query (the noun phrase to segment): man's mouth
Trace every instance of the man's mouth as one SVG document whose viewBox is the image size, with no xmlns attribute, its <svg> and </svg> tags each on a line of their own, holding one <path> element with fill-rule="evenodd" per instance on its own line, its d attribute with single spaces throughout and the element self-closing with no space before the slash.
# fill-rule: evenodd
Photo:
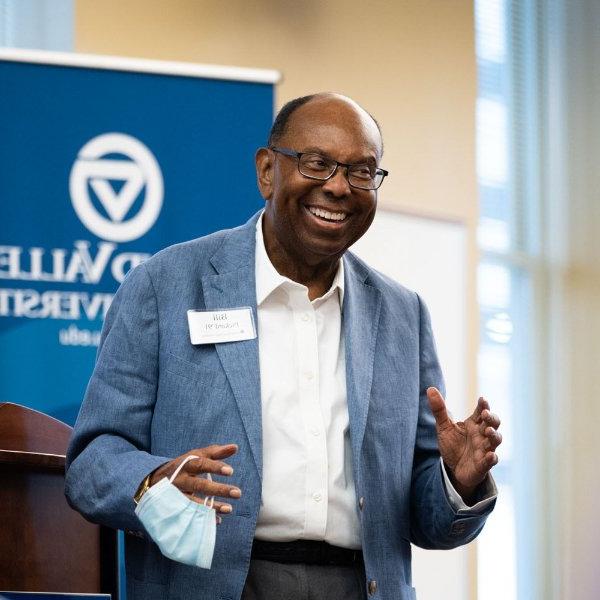
<svg viewBox="0 0 600 600">
<path fill-rule="evenodd" d="M 349 213 L 341 212 L 331 212 L 320 208 L 309 206 L 308 211 L 312 214 L 326 221 L 333 222 L 340 222 L 345 220 Z"/>
</svg>

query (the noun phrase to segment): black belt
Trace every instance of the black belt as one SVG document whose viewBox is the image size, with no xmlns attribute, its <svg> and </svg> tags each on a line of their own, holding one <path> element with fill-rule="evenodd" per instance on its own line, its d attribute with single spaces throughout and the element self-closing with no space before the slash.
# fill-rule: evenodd
<svg viewBox="0 0 600 600">
<path fill-rule="evenodd" d="M 252 559 L 263 560 L 280 563 L 301 563 L 314 565 L 347 566 L 363 563 L 362 551 L 343 548 L 331 545 L 323 541 L 305 540 L 298 540 L 290 542 L 275 542 L 263 541 L 254 539 L 251 556 Z"/>
</svg>

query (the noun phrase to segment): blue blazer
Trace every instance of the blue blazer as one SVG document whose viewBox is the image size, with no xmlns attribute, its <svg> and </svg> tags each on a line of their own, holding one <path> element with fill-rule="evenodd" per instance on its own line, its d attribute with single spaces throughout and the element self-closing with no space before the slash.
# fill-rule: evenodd
<svg viewBox="0 0 600 600">
<path fill-rule="evenodd" d="M 262 457 L 260 377 L 257 340 L 194 346 L 190 343 L 186 313 L 189 308 L 217 310 L 251 305 L 256 316 L 255 277 L 255 216 L 245 225 L 167 248 L 131 272 L 117 292 L 106 320 L 96 363 L 74 431 L 67 457 L 66 494 L 71 505 L 89 520 L 126 531 L 126 561 L 128 600 L 239 599 L 245 582 L 261 497 Z M 354 475 L 367 581 L 374 578 L 379 585 L 373 599 L 406 600 L 415 598 L 411 582 L 411 543 L 425 548 L 450 549 L 472 540 L 479 532 L 491 507 L 482 516 L 462 515 L 451 507 L 445 493 L 434 424 L 424 390 L 431 385 L 444 389 L 427 310 L 417 295 L 367 266 L 349 251 L 344 255 L 345 287 L 342 322 L 345 339 L 347 391 Z M 244 494 L 218 528 L 212 569 L 202 570 L 166 559 L 145 533 L 135 514 L 133 496 L 144 477 L 163 463 L 194 448 L 236 442 L 240 450 L 229 461 L 236 472 L 230 482 L 240 486 Z"/>
</svg>

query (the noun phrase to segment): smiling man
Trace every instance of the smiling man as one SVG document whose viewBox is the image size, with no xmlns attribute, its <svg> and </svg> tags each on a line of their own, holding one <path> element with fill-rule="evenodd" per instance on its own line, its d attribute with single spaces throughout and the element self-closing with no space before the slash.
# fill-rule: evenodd
<svg viewBox="0 0 600 600">
<path fill-rule="evenodd" d="M 71 504 L 91 520 L 126 530 L 128 598 L 292 600 L 414 599 L 411 577 L 411 542 L 425 548 L 449 549 L 474 539 L 494 505 L 496 489 L 488 472 L 497 461 L 500 422 L 481 398 L 467 420 L 455 424 L 445 410 L 442 379 L 426 308 L 418 296 L 365 265 L 346 250 L 368 230 L 376 212 L 377 191 L 388 173 L 380 167 L 383 146 L 380 129 L 374 119 L 351 99 L 334 94 L 319 94 L 293 100 L 280 110 L 266 146 L 256 152 L 257 180 L 266 208 L 245 225 L 164 250 L 132 272 L 118 291 L 105 324 L 98 359 L 69 449 L 66 492 Z"/>
<path fill-rule="evenodd" d="M 376 188 L 382 183 L 385 172 L 377 166 L 382 155 L 382 139 L 378 126 L 368 114 L 349 99 L 324 94 L 307 101 L 304 97 L 292 104 L 292 112 L 282 132 L 278 126 L 271 134 L 268 148 L 257 151 L 257 168 L 259 189 L 266 201 L 264 217 L 264 237 L 268 256 L 278 272 L 308 287 L 311 300 L 325 293 L 333 280 L 340 258 L 346 250 L 365 233 L 372 222 L 376 212 Z"/>
</svg>

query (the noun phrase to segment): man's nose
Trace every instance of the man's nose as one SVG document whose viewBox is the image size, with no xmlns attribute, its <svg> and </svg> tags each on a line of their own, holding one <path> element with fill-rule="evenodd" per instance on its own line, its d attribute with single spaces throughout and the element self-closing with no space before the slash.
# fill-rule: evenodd
<svg viewBox="0 0 600 600">
<path fill-rule="evenodd" d="M 323 186 L 323 190 L 327 193 L 339 198 L 347 196 L 351 193 L 351 187 L 348 181 L 345 167 L 339 166 L 332 177 L 324 182 Z"/>
</svg>

